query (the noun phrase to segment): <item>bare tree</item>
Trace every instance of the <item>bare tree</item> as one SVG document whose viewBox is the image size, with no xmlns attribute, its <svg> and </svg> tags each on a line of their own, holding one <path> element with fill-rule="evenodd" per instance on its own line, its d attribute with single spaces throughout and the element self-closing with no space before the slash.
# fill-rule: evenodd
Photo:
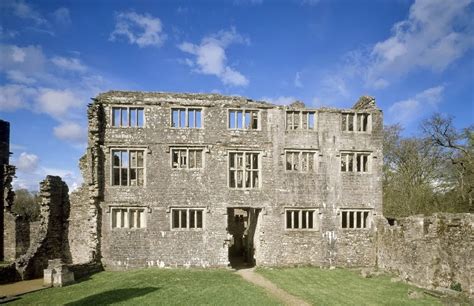
<svg viewBox="0 0 474 306">
<path fill-rule="evenodd" d="M 451 116 L 445 116 L 437 113 L 422 123 L 422 130 L 427 139 L 431 144 L 440 148 L 445 158 L 450 161 L 452 171 L 453 187 L 455 194 L 459 195 L 461 201 L 465 202 L 468 205 L 470 213 L 474 211 L 473 203 L 474 183 L 474 126 L 470 126 L 462 130 L 458 130 L 454 127 Z"/>
</svg>

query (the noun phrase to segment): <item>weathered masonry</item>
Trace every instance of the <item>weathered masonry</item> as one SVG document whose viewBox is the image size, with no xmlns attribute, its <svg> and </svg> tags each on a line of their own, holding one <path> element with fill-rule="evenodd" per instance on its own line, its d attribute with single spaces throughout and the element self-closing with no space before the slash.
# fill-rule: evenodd
<svg viewBox="0 0 474 306">
<path fill-rule="evenodd" d="M 99 259 L 108 269 L 147 266 L 227 266 L 230 262 L 242 260 L 259 265 L 286 265 L 299 264 L 357 266 L 374 266 L 376 261 L 375 220 L 382 217 L 382 113 L 372 97 L 362 97 L 352 109 L 307 108 L 300 102 L 285 106 L 220 95 L 126 92 L 111 91 L 97 96 L 89 107 L 89 139 L 87 155 L 80 161 L 86 183 L 79 192 L 71 195 L 71 214 L 69 241 L 73 262 L 85 262 Z"/>
<path fill-rule="evenodd" d="M 10 209 L 13 203 L 13 197 L 14 195 L 11 182 L 15 174 L 15 166 L 9 165 L 10 151 L 10 124 L 6 121 L 0 120 L 0 234 L 0 262 L 5 260 L 5 211 Z"/>
</svg>

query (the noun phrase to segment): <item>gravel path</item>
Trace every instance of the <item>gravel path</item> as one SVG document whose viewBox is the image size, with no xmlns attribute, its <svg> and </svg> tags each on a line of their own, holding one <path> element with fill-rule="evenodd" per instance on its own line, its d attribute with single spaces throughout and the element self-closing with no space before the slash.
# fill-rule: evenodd
<svg viewBox="0 0 474 306">
<path fill-rule="evenodd" d="M 278 299 L 286 305 L 310 306 L 310 304 L 296 296 L 292 295 L 285 291 L 279 288 L 273 283 L 259 274 L 254 272 L 254 268 L 248 268 L 242 269 L 236 271 L 237 275 L 238 274 L 247 281 L 263 288 L 271 295 Z"/>
</svg>

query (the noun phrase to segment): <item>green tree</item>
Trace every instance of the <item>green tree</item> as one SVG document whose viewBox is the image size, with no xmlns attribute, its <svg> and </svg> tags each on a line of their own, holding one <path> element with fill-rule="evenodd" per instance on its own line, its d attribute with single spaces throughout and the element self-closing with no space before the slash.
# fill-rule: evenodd
<svg viewBox="0 0 474 306">
<path fill-rule="evenodd" d="M 30 221 L 37 221 L 40 213 L 39 198 L 37 195 L 32 193 L 26 189 L 19 189 L 15 191 L 15 198 L 12 210 L 15 213 Z"/>
</svg>

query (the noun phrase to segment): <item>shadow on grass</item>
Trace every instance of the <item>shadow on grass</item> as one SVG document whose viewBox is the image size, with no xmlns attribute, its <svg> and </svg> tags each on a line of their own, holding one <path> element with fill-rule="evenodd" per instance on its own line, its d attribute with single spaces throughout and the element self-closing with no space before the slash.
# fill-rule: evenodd
<svg viewBox="0 0 474 306">
<path fill-rule="evenodd" d="M 116 303 L 121 302 L 134 298 L 148 294 L 155 291 L 159 289 L 155 287 L 147 287 L 145 288 L 128 288 L 112 290 L 99 293 L 86 297 L 76 301 L 65 304 L 70 306 L 85 305 L 108 305 Z"/>
</svg>

